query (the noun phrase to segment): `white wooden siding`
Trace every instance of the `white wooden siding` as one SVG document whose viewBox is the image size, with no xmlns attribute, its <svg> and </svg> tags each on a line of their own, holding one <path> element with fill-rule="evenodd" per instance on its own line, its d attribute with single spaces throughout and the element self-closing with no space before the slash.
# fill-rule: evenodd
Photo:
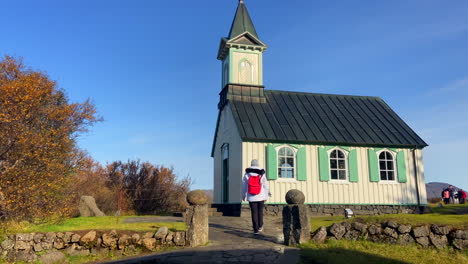
<svg viewBox="0 0 468 264">
<path fill-rule="evenodd" d="M 356 149 L 358 153 L 358 161 L 359 179 L 357 183 L 334 183 L 330 181 L 324 182 L 319 181 L 318 153 L 316 145 L 303 145 L 306 147 L 307 163 L 307 181 L 296 181 L 290 182 L 278 180 L 269 181 L 272 197 L 266 202 L 271 203 L 285 203 L 285 195 L 288 190 L 293 189 L 299 189 L 306 195 L 306 203 L 329 204 L 417 204 L 416 185 L 412 150 L 404 149 L 406 160 L 407 182 L 403 183 L 395 182 L 391 183 L 379 182 L 370 182 L 368 164 L 367 148 L 359 147 L 351 147 L 351 149 Z M 266 168 L 266 143 L 242 142 L 242 170 L 237 174 L 240 180 L 242 176 L 242 171 L 249 167 L 251 159 L 258 159 L 261 167 Z M 421 204 L 426 204 L 426 193 L 424 175 L 424 170 L 421 150 L 416 150 L 416 161 L 418 172 L 419 188 Z"/>
</svg>

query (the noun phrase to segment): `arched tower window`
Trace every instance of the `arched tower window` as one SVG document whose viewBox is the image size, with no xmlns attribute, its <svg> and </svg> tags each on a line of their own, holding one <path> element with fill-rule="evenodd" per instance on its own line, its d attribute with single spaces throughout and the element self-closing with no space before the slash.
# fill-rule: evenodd
<svg viewBox="0 0 468 264">
<path fill-rule="evenodd" d="M 252 63 L 246 59 L 243 59 L 239 64 L 239 82 L 242 83 L 249 84 L 253 84 L 254 80 L 254 68 Z"/>
<path fill-rule="evenodd" d="M 278 174 L 280 178 L 294 178 L 295 168 L 295 153 L 293 149 L 289 147 L 283 147 L 279 149 L 278 154 Z"/>
<path fill-rule="evenodd" d="M 382 151 L 379 155 L 379 163 L 380 179 L 383 181 L 394 181 L 395 179 L 395 162 L 394 155 L 388 151 Z"/>
<path fill-rule="evenodd" d="M 330 152 L 329 161 L 330 159 L 330 169 L 331 179 L 334 180 L 347 180 L 347 161 L 346 154 L 342 151 L 338 149 L 335 149 Z"/>
</svg>

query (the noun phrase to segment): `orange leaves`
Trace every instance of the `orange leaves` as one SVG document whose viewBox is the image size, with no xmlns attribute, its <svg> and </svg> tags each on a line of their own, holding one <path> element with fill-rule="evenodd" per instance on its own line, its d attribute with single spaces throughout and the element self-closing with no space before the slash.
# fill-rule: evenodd
<svg viewBox="0 0 468 264">
<path fill-rule="evenodd" d="M 76 134 L 86 130 L 91 125 L 98 120 L 94 106 L 88 102 L 70 104 L 63 91 L 57 88 L 56 82 L 49 79 L 47 75 L 41 72 L 31 70 L 24 65 L 21 60 L 6 56 L 0 63 L 0 187 L 6 200 L 10 201 L 6 209 L 8 214 L 13 217 L 28 218 L 43 217 L 50 213 L 62 213 L 69 199 L 65 195 L 65 190 L 71 179 L 69 177 L 77 165 L 76 157 L 77 150 L 74 140 Z"/>
</svg>

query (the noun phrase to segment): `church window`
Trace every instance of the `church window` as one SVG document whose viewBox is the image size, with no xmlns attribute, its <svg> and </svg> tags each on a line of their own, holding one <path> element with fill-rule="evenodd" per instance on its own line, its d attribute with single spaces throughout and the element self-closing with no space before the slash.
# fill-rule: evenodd
<svg viewBox="0 0 468 264">
<path fill-rule="evenodd" d="M 254 80 L 254 67 L 251 62 L 246 59 L 242 59 L 239 65 L 239 82 L 242 83 L 249 84 L 253 84 Z"/>
<path fill-rule="evenodd" d="M 296 161 L 295 152 L 292 148 L 286 146 L 279 149 L 278 154 L 278 172 L 279 178 L 289 179 L 293 179 L 295 174 L 295 165 Z"/>
<path fill-rule="evenodd" d="M 393 154 L 388 151 L 382 151 L 379 155 L 379 165 L 380 179 L 383 181 L 394 181 L 396 177 L 395 172 L 395 159 Z"/>
<path fill-rule="evenodd" d="M 330 176 L 331 180 L 340 180 L 342 181 L 347 180 L 347 168 L 347 156 L 345 152 L 339 149 L 334 149 L 330 152 L 329 156 L 330 168 Z"/>
</svg>

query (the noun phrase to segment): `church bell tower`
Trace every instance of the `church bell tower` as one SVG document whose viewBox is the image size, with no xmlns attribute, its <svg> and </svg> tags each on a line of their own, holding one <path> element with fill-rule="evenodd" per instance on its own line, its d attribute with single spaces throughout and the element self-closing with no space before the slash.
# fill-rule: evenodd
<svg viewBox="0 0 468 264">
<path fill-rule="evenodd" d="M 228 37 L 222 38 L 219 49 L 217 59 L 221 61 L 222 69 L 222 91 L 220 94 L 220 109 L 225 104 L 225 100 L 237 96 L 239 100 L 243 97 L 263 97 L 263 53 L 267 47 L 259 38 L 244 2 L 244 0 L 240 0 L 238 6 Z"/>
</svg>

